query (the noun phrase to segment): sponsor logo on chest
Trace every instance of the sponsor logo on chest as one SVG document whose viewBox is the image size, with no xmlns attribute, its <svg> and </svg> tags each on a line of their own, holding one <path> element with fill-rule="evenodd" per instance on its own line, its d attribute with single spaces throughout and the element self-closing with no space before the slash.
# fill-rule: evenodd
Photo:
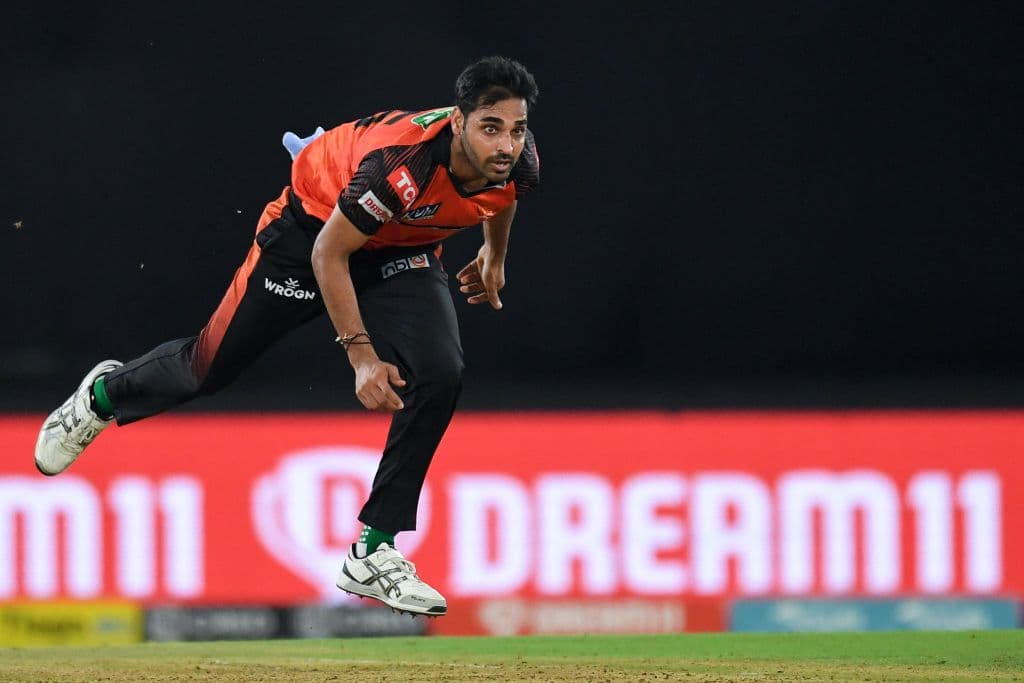
<svg viewBox="0 0 1024 683">
<path fill-rule="evenodd" d="M 409 209 L 419 195 L 419 189 L 412 177 L 408 169 L 405 165 L 401 165 L 389 174 L 387 178 L 392 187 L 402 202 L 405 209 Z"/>
<path fill-rule="evenodd" d="M 401 216 L 401 219 L 405 221 L 410 221 L 425 220 L 434 216 L 440 208 L 441 202 L 418 207 L 408 211 Z"/>
</svg>

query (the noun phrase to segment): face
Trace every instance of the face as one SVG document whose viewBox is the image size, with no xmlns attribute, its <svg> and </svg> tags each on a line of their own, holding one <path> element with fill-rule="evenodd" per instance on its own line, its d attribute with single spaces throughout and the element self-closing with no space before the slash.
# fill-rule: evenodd
<svg viewBox="0 0 1024 683">
<path fill-rule="evenodd" d="M 518 98 L 508 98 L 486 107 L 479 107 L 465 117 L 457 107 L 453 115 L 453 131 L 458 135 L 463 152 L 468 162 L 478 174 L 484 177 L 490 183 L 500 183 L 506 180 L 524 148 L 527 126 L 527 105 L 525 100 Z"/>
</svg>

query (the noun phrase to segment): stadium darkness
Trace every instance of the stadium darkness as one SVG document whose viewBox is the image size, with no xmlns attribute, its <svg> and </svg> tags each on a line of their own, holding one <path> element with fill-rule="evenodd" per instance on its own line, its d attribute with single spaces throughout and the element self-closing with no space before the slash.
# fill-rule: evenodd
<svg viewBox="0 0 1024 683">
<path fill-rule="evenodd" d="M 302 134 L 389 107 L 424 108 L 450 103 L 453 78 L 467 61 L 485 53 L 510 53 L 534 70 L 542 93 L 531 119 L 543 165 L 541 190 L 521 203 L 513 232 L 503 312 L 459 305 L 467 367 L 464 408 L 947 407 L 1020 405 L 1024 401 L 1022 324 L 1020 141 L 1015 114 L 1012 22 L 988 10 L 949 3 L 818 5 L 751 10 L 596 4 L 583 16 L 555 4 L 517 9 L 517 29 L 497 32 L 485 9 L 462 4 L 415 18 L 416 31 L 378 50 L 383 25 L 373 5 L 347 6 L 341 23 L 300 11 L 285 23 L 268 4 L 164 14 L 140 7 L 111 10 L 38 3 L 9 17 L 2 47 L 8 97 L 0 115 L 7 135 L 2 205 L 6 321 L 0 341 L 3 410 L 46 410 L 97 357 L 131 357 L 170 337 L 192 335 L 205 322 L 247 248 L 260 210 L 288 180 L 288 158 L 279 141 L 286 129 Z M 324 319 L 287 338 L 226 392 L 191 405 L 189 410 L 356 409 L 349 372 Z M 445 244 L 447 268 L 457 270 L 475 251 L 480 236 L 466 233 Z"/>
</svg>

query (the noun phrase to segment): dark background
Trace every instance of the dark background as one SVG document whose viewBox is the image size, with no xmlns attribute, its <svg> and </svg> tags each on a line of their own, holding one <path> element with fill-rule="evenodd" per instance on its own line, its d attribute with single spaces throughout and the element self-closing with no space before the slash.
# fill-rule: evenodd
<svg viewBox="0 0 1024 683">
<path fill-rule="evenodd" d="M 303 134 L 386 108 L 427 108 L 451 103 L 453 79 L 467 62 L 497 52 L 522 60 L 537 75 L 542 100 L 530 117 L 542 160 L 542 188 L 521 204 L 512 237 L 503 312 L 459 304 L 468 369 L 464 406 L 471 408 L 1024 406 L 1021 246 L 1021 9 L 1019 4 L 807 2 L 753 5 L 664 3 L 212 3 L 163 9 L 43 2 L 5 13 L 2 55 L 3 192 L 1 197 L 4 325 L 0 340 L 0 409 L 43 412 L 62 400 L 94 362 L 105 357 L 128 359 L 167 339 L 197 333 L 248 249 L 258 214 L 288 181 L 288 156 L 278 142 L 285 129 Z M 291 335 L 222 395 L 195 402 L 193 409 L 355 409 L 349 369 L 324 318 Z M 449 240 L 446 261 L 454 271 L 476 252 L 479 230 Z"/>
</svg>

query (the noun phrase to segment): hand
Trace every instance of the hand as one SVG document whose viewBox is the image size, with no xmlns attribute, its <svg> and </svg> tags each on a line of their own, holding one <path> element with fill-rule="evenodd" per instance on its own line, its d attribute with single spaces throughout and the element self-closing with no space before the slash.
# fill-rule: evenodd
<svg viewBox="0 0 1024 683">
<path fill-rule="evenodd" d="M 471 304 L 489 302 L 494 309 L 499 310 L 503 307 L 498 292 L 505 286 L 504 265 L 504 258 L 495 257 L 485 243 L 481 248 L 476 258 L 459 271 L 457 275 L 460 285 L 459 291 L 468 296 L 467 301 Z"/>
<path fill-rule="evenodd" d="M 404 408 L 404 404 L 391 385 L 404 388 L 406 381 L 402 379 L 396 366 L 374 357 L 363 361 L 354 363 L 355 373 L 355 393 L 360 402 L 369 410 L 385 412 L 393 412 Z"/>
</svg>

